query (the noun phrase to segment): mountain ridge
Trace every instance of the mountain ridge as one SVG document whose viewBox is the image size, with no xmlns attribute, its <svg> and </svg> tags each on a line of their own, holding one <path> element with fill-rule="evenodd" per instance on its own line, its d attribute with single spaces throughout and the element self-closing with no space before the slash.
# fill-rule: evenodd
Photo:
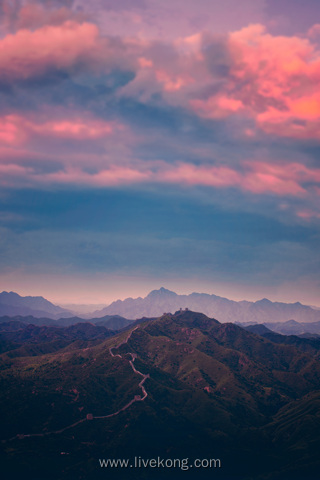
<svg viewBox="0 0 320 480">
<path fill-rule="evenodd" d="M 10 292 L 4 291 L 0 293 L 0 316 L 9 315 L 9 316 L 22 315 L 26 316 L 31 314 L 35 317 L 46 317 L 55 319 L 62 316 L 73 316 L 72 312 L 54 304 L 41 296 L 21 296 L 17 293 L 12 291 Z"/>
<path fill-rule="evenodd" d="M 98 326 L 103 326 L 109 329 L 114 330 L 119 330 L 128 326 L 135 322 L 134 320 L 130 320 L 120 316 L 116 315 L 107 315 L 103 317 L 85 319 L 76 316 L 72 317 L 55 319 L 44 317 L 35 317 L 31 315 L 25 316 L 18 315 L 14 316 L 9 316 L 5 315 L 0 317 L 0 328 L 3 323 L 12 323 L 19 322 L 25 325 L 31 324 L 37 326 L 50 326 L 60 328 L 66 327 L 78 324 L 91 323 Z"/>
<path fill-rule="evenodd" d="M 125 459 L 137 455 L 146 458 L 159 456 L 166 458 L 210 458 L 213 453 L 222 459 L 223 465 L 219 478 L 226 480 L 306 479 L 319 469 L 318 440 L 320 362 L 315 348 L 303 351 L 295 346 L 271 341 L 232 323 L 222 323 L 199 312 L 179 311 L 150 319 L 141 319 L 128 329 L 108 338 L 92 338 L 99 330 L 91 325 L 56 332 L 60 329 L 27 327 L 25 331 L 6 333 L 6 341 L 27 340 L 18 352 L 0 354 L 3 369 L 0 373 L 0 412 L 7 412 L 3 415 L 1 437 L 5 447 L 0 454 L 4 470 L 20 474 L 13 478 L 38 478 L 49 461 L 52 466 L 47 478 L 64 480 L 105 478 L 105 472 L 98 471 L 95 463 L 87 459 L 101 457 L 101 452 L 108 452 L 108 458 L 117 458 L 119 450 Z M 143 475 L 134 469 L 130 478 L 135 480 L 160 479 L 147 469 Z M 43 350 L 38 354 L 32 344 L 33 335 L 40 335 Z M 68 334 L 71 344 L 56 343 L 56 334 Z M 147 398 L 141 402 L 141 374 L 146 381 Z M 166 478 L 174 479 L 186 477 L 172 470 L 166 473 Z M 117 470 L 111 478 L 123 480 L 123 471 Z M 52 332 L 53 342 L 45 342 L 47 332 Z M 204 477 L 197 472 L 196 478 L 212 478 L 212 474 Z M 277 430 L 275 445 L 273 428 L 274 424 Z M 57 475 L 63 467 L 66 476 Z M 71 453 L 60 458 L 61 451 Z M 87 339 L 79 343 L 85 332 Z M 295 436 L 289 435 L 293 427 Z M 109 335 L 104 329 L 101 335 Z"/>
<path fill-rule="evenodd" d="M 187 295 L 181 295 L 161 287 L 160 289 L 151 291 L 145 298 L 139 297 L 135 299 L 130 297 L 123 300 L 116 300 L 102 310 L 93 312 L 93 315 L 97 317 L 109 314 L 115 314 L 130 318 L 153 317 L 162 315 L 163 312 L 173 312 L 179 310 L 179 308 L 188 308 L 193 311 L 201 312 L 209 316 L 216 318 L 221 322 L 247 322 L 254 321 L 255 323 L 278 322 L 284 322 L 289 320 L 293 320 L 307 322 L 313 322 L 320 321 L 320 311 L 316 310 L 309 306 L 297 302 L 293 303 L 273 302 L 268 299 L 264 298 L 255 302 L 245 301 L 247 300 L 239 301 L 232 300 L 212 294 L 194 292 Z"/>
<path fill-rule="evenodd" d="M 181 295 L 162 287 L 157 290 L 153 290 L 144 297 L 133 298 L 129 297 L 123 300 L 117 300 L 101 310 L 97 310 L 93 312 L 75 316 L 74 313 L 52 303 L 42 297 L 23 297 L 14 292 L 0 292 L 0 317 L 7 316 L 13 317 L 24 316 L 31 316 L 37 318 L 59 320 L 61 324 L 71 324 L 75 321 L 94 320 L 94 324 L 99 319 L 104 320 L 104 317 L 121 317 L 125 319 L 138 319 L 144 317 L 148 318 L 161 316 L 165 312 L 174 312 L 182 308 L 188 308 L 193 311 L 197 311 L 218 319 L 222 323 L 229 322 L 246 323 L 273 324 L 290 322 L 307 323 L 320 322 L 320 311 L 309 306 L 297 302 L 293 303 L 273 302 L 266 298 L 253 302 L 245 300 L 239 301 L 232 300 L 212 294 L 195 292 L 185 295 Z M 121 328 L 126 323 L 122 320 L 115 323 L 115 329 Z"/>
</svg>

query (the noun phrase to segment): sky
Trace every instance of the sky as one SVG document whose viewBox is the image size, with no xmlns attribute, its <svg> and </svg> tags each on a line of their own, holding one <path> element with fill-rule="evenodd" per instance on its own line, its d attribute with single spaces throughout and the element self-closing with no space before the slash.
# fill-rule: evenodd
<svg viewBox="0 0 320 480">
<path fill-rule="evenodd" d="M 1 0 L 0 5 L 0 290 L 15 291 L 22 295 L 41 295 L 56 303 L 107 303 L 119 298 L 144 296 L 151 290 L 163 286 L 179 293 L 206 292 L 237 299 L 257 300 L 266 296 L 272 300 L 320 305 L 320 12 L 317 0 L 197 0 L 30 0 Z"/>
</svg>

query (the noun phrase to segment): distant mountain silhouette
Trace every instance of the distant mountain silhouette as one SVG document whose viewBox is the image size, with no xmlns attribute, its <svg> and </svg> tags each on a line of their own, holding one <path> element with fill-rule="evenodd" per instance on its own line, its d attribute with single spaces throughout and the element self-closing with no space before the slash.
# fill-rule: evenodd
<svg viewBox="0 0 320 480">
<path fill-rule="evenodd" d="M 265 298 L 256 302 L 242 301 L 238 302 L 214 295 L 199 293 L 193 293 L 189 295 L 179 295 L 162 287 L 158 290 L 154 290 L 148 294 L 145 298 L 128 298 L 124 300 L 117 300 L 107 307 L 99 311 L 95 311 L 92 316 L 96 317 L 115 314 L 130 318 L 153 317 L 159 316 L 166 312 L 175 312 L 181 307 L 200 312 L 218 319 L 221 322 L 252 322 L 256 323 L 277 322 L 283 322 L 294 319 L 298 322 L 313 322 L 320 321 L 320 311 L 304 305 L 298 302 L 289 304 L 278 302 L 272 302 Z"/>
<path fill-rule="evenodd" d="M 315 334 L 320 334 L 320 321 L 314 322 L 298 322 L 294 320 L 290 320 L 283 323 L 277 322 L 279 323 L 270 323 L 266 324 L 267 328 L 278 333 L 285 335 L 300 335 L 308 333 L 310 334 L 314 333 Z"/>
<path fill-rule="evenodd" d="M 262 334 L 266 333 L 266 331 L 270 331 L 278 333 L 282 335 L 292 335 L 305 336 L 310 337 L 320 335 L 320 321 L 312 322 L 298 322 L 294 320 L 290 320 L 285 322 L 267 322 L 263 324 L 253 324 L 250 322 L 246 323 L 242 323 L 236 322 L 241 326 L 242 326 L 255 333 Z"/>
<path fill-rule="evenodd" d="M 23 297 L 16 293 L 3 291 L 0 295 L 0 316 L 8 315 L 9 316 L 14 316 L 21 315 L 26 316 L 30 315 L 37 317 L 59 318 L 64 316 L 69 317 L 73 315 L 71 312 L 53 304 L 51 302 L 40 296 L 35 297 L 29 296 Z"/>
</svg>

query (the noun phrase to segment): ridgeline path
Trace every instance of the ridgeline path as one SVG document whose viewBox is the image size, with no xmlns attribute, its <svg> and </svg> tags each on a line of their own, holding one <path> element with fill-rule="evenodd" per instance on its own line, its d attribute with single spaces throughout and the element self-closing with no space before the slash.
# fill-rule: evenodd
<svg viewBox="0 0 320 480">
<path fill-rule="evenodd" d="M 132 400 L 128 402 L 125 406 L 113 413 L 107 415 L 101 416 L 94 416 L 91 414 L 89 414 L 84 418 L 74 423 L 63 428 L 58 430 L 41 433 L 31 434 L 18 434 L 11 438 L 6 440 L 2 440 L 1 443 L 5 443 L 17 439 L 22 439 L 34 437 L 42 437 L 47 436 L 53 434 L 59 434 L 80 424 L 86 421 L 91 421 L 95 419 L 104 419 L 113 417 L 118 415 L 122 412 L 128 409 L 133 403 L 143 401 L 147 398 L 148 394 L 144 386 L 144 382 L 151 376 L 148 374 L 144 374 L 135 368 L 134 363 L 136 358 L 136 354 L 132 353 L 128 353 L 125 355 L 130 355 L 131 359 L 129 363 L 134 373 L 142 376 L 142 380 L 140 381 L 139 386 L 144 396 L 139 395 L 135 395 Z M 109 348 L 109 352 L 112 357 L 116 357 L 123 358 L 121 354 L 115 354 L 111 351 L 114 349 L 117 349 L 121 346 L 127 343 L 131 337 L 132 333 L 138 328 L 138 326 L 131 330 L 126 338 L 121 343 L 114 347 Z"/>
</svg>

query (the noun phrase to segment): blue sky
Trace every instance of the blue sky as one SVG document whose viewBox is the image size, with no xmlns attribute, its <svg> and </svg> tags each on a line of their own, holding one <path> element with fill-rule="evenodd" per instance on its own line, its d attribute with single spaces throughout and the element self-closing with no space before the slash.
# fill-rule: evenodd
<svg viewBox="0 0 320 480">
<path fill-rule="evenodd" d="M 320 18 L 316 2 L 247 0 L 243 2 L 187 1 L 92 1 L 21 2 L 4 2 L 1 14 L 0 43 L 0 290 L 14 290 L 23 295 L 42 295 L 55 302 L 106 303 L 118 298 L 142 295 L 163 285 L 180 293 L 203 291 L 237 299 L 269 299 L 319 304 L 319 272 L 320 174 L 319 159 L 320 125 Z"/>
</svg>

